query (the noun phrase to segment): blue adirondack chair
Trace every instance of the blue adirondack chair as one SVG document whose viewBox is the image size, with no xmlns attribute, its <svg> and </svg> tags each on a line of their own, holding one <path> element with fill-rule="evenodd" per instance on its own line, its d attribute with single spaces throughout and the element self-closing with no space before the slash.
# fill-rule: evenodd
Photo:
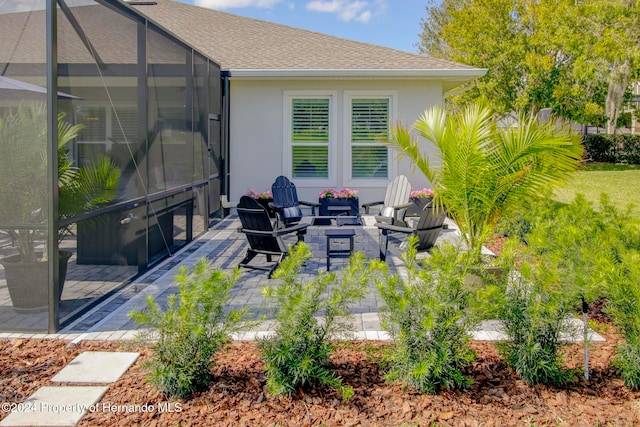
<svg viewBox="0 0 640 427">
<path fill-rule="evenodd" d="M 316 213 L 316 207 L 319 207 L 319 203 L 300 201 L 298 199 L 296 187 L 294 183 L 284 176 L 278 176 L 271 187 L 273 198 L 272 208 L 276 211 L 280 225 L 286 227 L 291 224 L 298 223 L 304 215 L 300 206 L 306 206 L 311 208 L 311 213 L 314 217 Z"/>
</svg>

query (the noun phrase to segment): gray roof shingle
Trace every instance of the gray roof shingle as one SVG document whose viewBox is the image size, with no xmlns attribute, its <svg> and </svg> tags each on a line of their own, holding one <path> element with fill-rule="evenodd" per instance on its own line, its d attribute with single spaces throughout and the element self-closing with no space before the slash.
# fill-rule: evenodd
<svg viewBox="0 0 640 427">
<path fill-rule="evenodd" d="M 315 70 L 317 75 L 330 70 L 358 71 L 367 70 L 374 76 L 384 70 L 397 75 L 454 75 L 472 78 L 484 74 L 484 70 L 461 64 L 366 43 L 349 40 L 329 35 L 186 4 L 168 0 L 157 0 L 157 4 L 132 6 L 138 11 L 219 63 L 223 70 L 235 71 L 242 70 L 261 70 L 265 73 L 286 70 L 293 73 L 297 70 Z"/>
<path fill-rule="evenodd" d="M 168 0 L 157 0 L 157 4 L 137 5 L 130 3 L 131 7 L 216 62 L 234 77 L 281 78 L 351 78 L 355 79 L 378 78 L 437 79 L 443 81 L 443 90 L 448 91 L 463 83 L 484 74 L 486 70 L 380 46 L 348 40 L 324 34 Z M 135 39 L 137 31 L 135 22 L 104 15 L 118 13 L 98 6 L 72 7 L 72 12 L 105 63 L 116 64 L 136 63 L 137 59 Z M 25 13 L 0 14 L 0 38 L 7 43 L 0 43 L 0 63 L 9 63 L 14 67 L 24 64 L 36 64 L 44 62 L 44 10 Z M 93 60 L 64 15 L 59 12 L 58 59 L 61 63 L 92 63 Z M 184 58 L 174 61 L 172 53 L 154 38 L 150 38 L 149 53 L 155 63 L 180 63 Z"/>
</svg>

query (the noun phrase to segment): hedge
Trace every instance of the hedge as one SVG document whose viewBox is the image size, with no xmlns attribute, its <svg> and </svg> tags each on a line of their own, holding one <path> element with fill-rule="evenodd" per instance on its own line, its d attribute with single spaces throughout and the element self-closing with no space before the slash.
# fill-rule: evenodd
<svg viewBox="0 0 640 427">
<path fill-rule="evenodd" d="M 584 140 L 585 150 L 585 158 L 589 160 L 600 162 L 617 163 L 640 164 L 640 135 L 634 135 L 628 134 L 622 135 L 618 134 L 614 135 L 604 134 L 587 134 Z"/>
</svg>

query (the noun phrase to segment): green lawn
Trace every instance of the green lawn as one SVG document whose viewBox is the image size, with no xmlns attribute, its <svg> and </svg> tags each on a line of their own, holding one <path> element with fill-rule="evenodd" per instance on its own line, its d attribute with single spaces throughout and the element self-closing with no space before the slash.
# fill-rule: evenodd
<svg viewBox="0 0 640 427">
<path fill-rule="evenodd" d="M 634 204 L 633 211 L 636 216 L 640 218 L 640 165 L 590 164 L 576 174 L 574 178 L 564 187 L 557 190 L 555 199 L 564 203 L 568 203 L 579 193 L 583 194 L 590 200 L 594 202 L 594 207 L 598 207 L 601 193 L 606 192 L 614 205 L 620 208 L 624 208 L 630 204 Z"/>
</svg>

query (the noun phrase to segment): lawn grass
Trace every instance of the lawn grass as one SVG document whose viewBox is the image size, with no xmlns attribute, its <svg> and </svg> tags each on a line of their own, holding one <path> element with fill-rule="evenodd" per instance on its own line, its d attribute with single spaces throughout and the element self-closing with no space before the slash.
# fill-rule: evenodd
<svg viewBox="0 0 640 427">
<path fill-rule="evenodd" d="M 632 212 L 636 217 L 640 218 L 640 183 L 640 165 L 628 165 L 595 163 L 588 164 L 580 171 L 563 187 L 556 190 L 554 199 L 562 203 L 568 203 L 572 201 L 576 194 L 581 193 L 585 195 L 587 199 L 593 202 L 595 209 L 599 208 L 600 195 L 604 192 L 608 194 L 613 204 L 622 210 L 631 204 L 636 204 L 632 208 Z"/>
</svg>

